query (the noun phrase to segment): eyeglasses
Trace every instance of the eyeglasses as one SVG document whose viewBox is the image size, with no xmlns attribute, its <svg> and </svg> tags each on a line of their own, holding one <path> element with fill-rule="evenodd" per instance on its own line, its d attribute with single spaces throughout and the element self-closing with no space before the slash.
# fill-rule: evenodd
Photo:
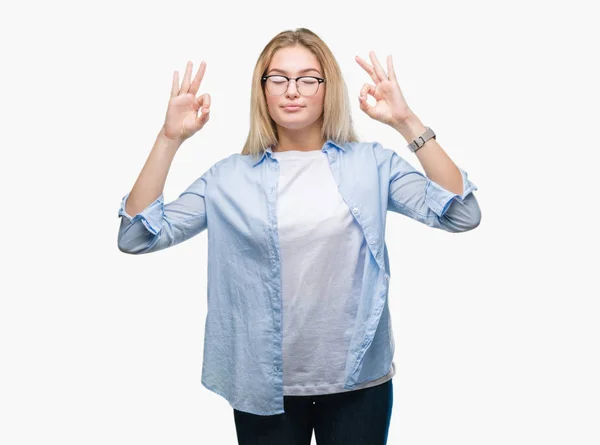
<svg viewBox="0 0 600 445">
<path fill-rule="evenodd" d="M 295 80 L 298 91 L 302 96 L 311 96 L 316 94 L 321 83 L 325 82 L 325 79 L 312 76 L 303 76 L 295 78 L 291 78 L 281 75 L 271 75 L 267 76 L 263 76 L 262 79 L 263 83 L 266 83 L 266 87 L 268 92 L 273 95 L 283 95 L 288 89 L 290 80 Z"/>
</svg>

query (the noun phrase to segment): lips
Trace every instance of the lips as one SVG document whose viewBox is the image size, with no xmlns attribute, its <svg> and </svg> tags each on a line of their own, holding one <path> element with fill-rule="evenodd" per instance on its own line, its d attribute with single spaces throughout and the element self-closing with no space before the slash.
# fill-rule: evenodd
<svg viewBox="0 0 600 445">
<path fill-rule="evenodd" d="M 295 104 L 290 104 L 288 105 L 284 105 L 283 108 L 290 109 L 303 108 L 303 106 Z"/>
</svg>

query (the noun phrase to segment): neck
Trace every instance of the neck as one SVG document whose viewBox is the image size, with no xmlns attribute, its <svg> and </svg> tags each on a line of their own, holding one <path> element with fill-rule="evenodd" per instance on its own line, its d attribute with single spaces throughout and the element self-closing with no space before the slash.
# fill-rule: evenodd
<svg viewBox="0 0 600 445">
<path fill-rule="evenodd" d="M 325 142 L 321 135 L 321 126 L 314 126 L 297 130 L 292 130 L 278 126 L 278 142 L 273 149 L 274 152 L 291 151 L 289 150 L 302 151 L 321 150 Z"/>
</svg>

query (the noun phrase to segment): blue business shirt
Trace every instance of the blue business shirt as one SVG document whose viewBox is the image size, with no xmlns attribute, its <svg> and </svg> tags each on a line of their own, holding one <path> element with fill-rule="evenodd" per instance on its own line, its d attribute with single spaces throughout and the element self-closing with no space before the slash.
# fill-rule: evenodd
<svg viewBox="0 0 600 445">
<path fill-rule="evenodd" d="M 276 203 L 279 164 L 269 147 L 259 156 L 233 154 L 215 163 L 173 201 L 165 204 L 163 194 L 134 217 L 124 212 L 129 193 L 123 197 L 118 215 L 122 217 L 118 234 L 118 247 L 123 252 L 133 254 L 150 253 L 176 245 L 207 229 L 208 245 L 207 311 L 201 383 L 209 390 L 225 398 L 234 409 L 260 415 L 284 414 L 283 391 L 281 263 L 278 238 Z M 462 169 L 463 189 L 461 194 L 452 193 L 429 179 L 391 149 L 385 148 L 378 142 L 355 142 L 337 143 L 329 139 L 321 149 L 327 156 L 333 177 L 341 195 L 363 231 L 368 247 L 365 260 L 366 266 L 356 319 L 348 320 L 353 330 L 346 361 L 344 389 L 353 389 L 356 385 L 377 379 L 388 373 L 392 362 L 394 347 L 387 300 L 390 277 L 389 258 L 384 238 L 387 210 L 399 213 L 432 227 L 452 232 L 468 231 L 478 226 L 482 214 L 473 193 L 477 188 Z"/>
</svg>

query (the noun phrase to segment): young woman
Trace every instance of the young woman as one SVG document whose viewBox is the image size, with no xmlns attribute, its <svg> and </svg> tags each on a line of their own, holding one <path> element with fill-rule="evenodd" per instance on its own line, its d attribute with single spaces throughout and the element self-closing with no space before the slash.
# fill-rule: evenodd
<svg viewBox="0 0 600 445">
<path fill-rule="evenodd" d="M 359 107 L 369 116 L 399 131 L 425 170 L 424 176 L 393 150 L 375 142 L 359 142 L 354 132 L 347 90 L 339 66 L 326 44 L 310 30 L 303 28 L 279 33 L 265 46 L 256 64 L 252 86 L 250 131 L 242 152 L 219 160 L 190 185 L 177 199 L 164 205 L 163 189 L 171 162 L 183 142 L 204 127 L 209 119 L 211 99 L 207 92 L 196 98 L 207 65 L 203 62 L 191 82 L 192 64 L 188 63 L 181 87 L 176 70 L 163 127 L 133 188 L 121 201 L 118 249 L 129 254 L 151 253 L 180 243 L 208 229 L 208 308 L 205 329 L 202 385 L 228 400 L 232 408 L 239 444 L 285 445 L 310 445 L 313 429 L 318 444 L 385 444 L 391 417 L 394 342 L 388 302 L 390 267 L 384 238 L 387 210 L 400 213 L 429 226 L 451 232 L 463 232 L 478 227 L 481 215 L 473 191 L 477 189 L 465 172 L 454 164 L 437 142 L 432 130 L 424 126 L 407 104 L 398 84 L 390 56 L 387 60 L 387 73 L 371 51 L 371 65 L 357 56 L 356 61 L 372 79 L 360 89 Z M 367 103 L 368 93 L 376 99 L 373 106 Z"/>
</svg>

